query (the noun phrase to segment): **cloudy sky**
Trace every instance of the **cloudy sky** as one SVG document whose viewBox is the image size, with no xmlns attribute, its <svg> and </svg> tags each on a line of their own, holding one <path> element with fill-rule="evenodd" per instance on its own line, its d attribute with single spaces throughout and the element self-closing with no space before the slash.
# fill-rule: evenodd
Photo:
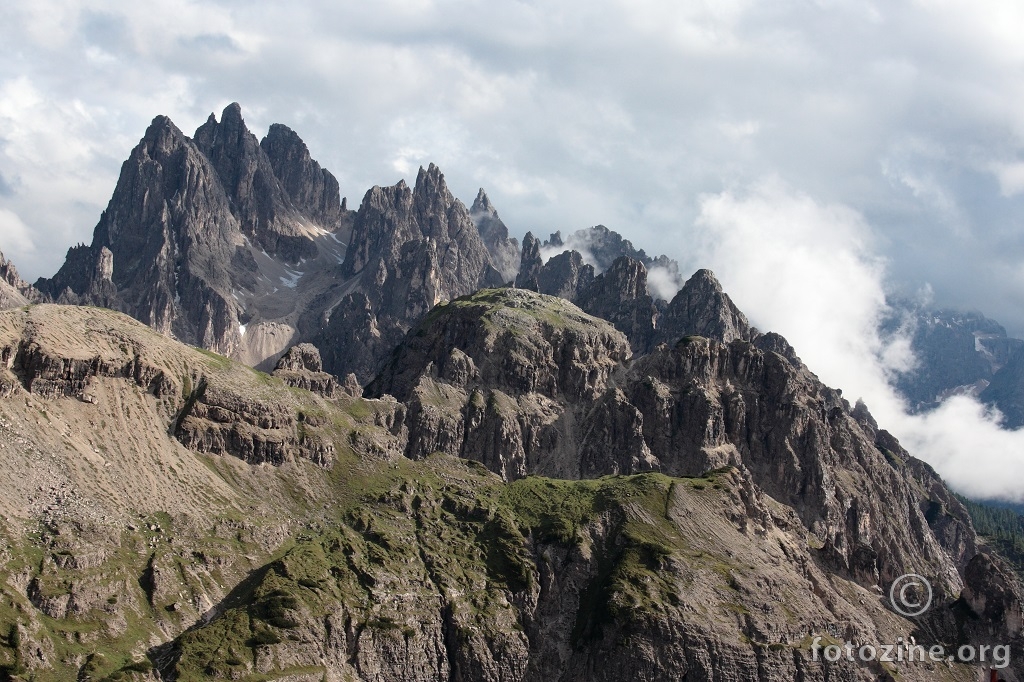
<svg viewBox="0 0 1024 682">
<path fill-rule="evenodd" d="M 978 309 L 1024 336 L 1024 6 L 1014 0 L 771 0 L 636 0 L 545 3 L 498 0 L 382 0 L 374 3 L 128 2 L 39 0 L 0 4 L 0 246 L 30 280 L 56 271 L 68 246 L 91 238 L 91 231 L 114 186 L 120 164 L 156 114 L 167 114 L 188 133 L 231 101 L 239 101 L 248 124 L 259 137 L 275 121 L 299 131 L 316 158 L 335 173 L 353 205 L 370 186 L 414 178 L 418 165 L 436 161 L 464 202 L 484 186 L 513 234 L 566 232 L 602 222 L 652 253 L 666 252 L 691 270 L 710 266 L 759 327 L 782 331 L 826 381 L 867 398 L 904 439 L 971 491 L 999 492 L 986 483 L 1017 445 L 972 403 L 953 403 L 928 420 L 907 418 L 885 385 L 885 374 L 910 362 L 902 345 L 877 338 L 872 329 L 888 292 L 931 292 L 936 304 Z M 965 450 L 985 440 L 995 453 L 982 474 Z"/>
</svg>

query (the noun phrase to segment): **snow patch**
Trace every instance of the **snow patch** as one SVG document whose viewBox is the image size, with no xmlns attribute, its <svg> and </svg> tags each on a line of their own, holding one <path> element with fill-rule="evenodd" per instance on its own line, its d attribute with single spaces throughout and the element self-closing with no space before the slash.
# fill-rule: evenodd
<svg viewBox="0 0 1024 682">
<path fill-rule="evenodd" d="M 286 268 L 285 270 L 288 274 L 288 276 L 280 276 L 279 278 L 282 284 L 287 287 L 292 289 L 296 288 L 299 280 L 306 273 L 298 271 L 294 271 Z"/>
</svg>

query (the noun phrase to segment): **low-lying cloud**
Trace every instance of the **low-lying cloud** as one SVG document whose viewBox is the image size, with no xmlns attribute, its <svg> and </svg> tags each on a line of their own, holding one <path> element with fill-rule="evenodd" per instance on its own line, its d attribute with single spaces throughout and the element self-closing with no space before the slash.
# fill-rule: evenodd
<svg viewBox="0 0 1024 682">
<path fill-rule="evenodd" d="M 700 203 L 701 258 L 715 271 L 726 290 L 759 328 L 783 333 L 804 361 L 826 384 L 842 389 L 851 402 L 863 397 L 881 427 L 890 430 L 912 454 L 930 463 L 956 489 L 973 497 L 1024 500 L 1024 430 L 1015 432 L 999 428 L 998 415 L 972 398 L 960 396 L 949 399 L 931 413 L 913 416 L 890 384 L 893 374 L 913 368 L 914 361 L 907 332 L 883 339 L 877 328 L 888 311 L 885 295 L 887 264 L 876 252 L 877 235 L 862 215 L 846 206 L 819 202 L 775 179 L 767 179 L 744 189 L 703 196 Z"/>
</svg>

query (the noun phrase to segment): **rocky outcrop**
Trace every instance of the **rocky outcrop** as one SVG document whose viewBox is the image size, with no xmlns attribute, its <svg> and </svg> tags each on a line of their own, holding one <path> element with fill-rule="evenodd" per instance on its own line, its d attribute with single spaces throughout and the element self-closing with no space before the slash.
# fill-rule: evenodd
<svg viewBox="0 0 1024 682">
<path fill-rule="evenodd" d="M 32 309 L 31 317 L 19 322 L 25 326 L 8 330 L 7 338 L 0 342 L 0 385 L 4 394 L 11 395 L 17 387 L 41 399 L 75 398 L 86 403 L 96 403 L 104 379 L 125 379 L 161 403 L 167 411 L 173 435 L 188 448 L 197 452 L 234 456 L 251 463 L 280 464 L 302 458 L 327 467 L 333 460 L 334 447 L 318 434 L 324 420 L 300 410 L 278 396 L 261 395 L 208 371 L 193 369 L 182 375 L 148 344 L 140 330 L 126 326 L 116 313 L 106 312 L 81 320 L 89 309 L 73 307 L 63 315 L 64 306 L 42 305 Z M 318 365 L 315 349 L 301 348 L 289 356 L 289 366 L 303 368 L 284 371 L 286 377 L 304 381 L 332 396 L 342 393 L 333 377 L 307 368 Z M 52 321 L 75 317 L 84 334 L 94 340 L 94 349 L 77 347 L 64 336 L 36 335 L 36 320 L 49 327 L 48 332 L 61 331 L 62 322 Z"/>
<path fill-rule="evenodd" d="M 301 458 L 328 467 L 334 459 L 334 445 L 314 433 L 314 427 L 324 426 L 324 420 L 302 413 L 298 415 L 286 404 L 261 401 L 226 388 L 211 384 L 201 376 L 176 417 L 173 429 L 175 438 L 194 452 L 233 456 L 251 464 L 267 464 L 280 465 Z"/>
<path fill-rule="evenodd" d="M 497 212 L 483 188 L 480 188 L 477 196 L 470 210 L 470 215 L 476 225 L 482 240 L 490 255 L 492 263 L 501 275 L 505 282 L 514 281 L 519 270 L 520 258 L 520 251 L 518 241 L 509 237 L 508 229 L 501 220 Z"/>
<path fill-rule="evenodd" d="M 411 189 L 402 181 L 392 187 L 373 187 L 365 196 L 354 221 L 352 237 L 341 271 L 344 276 L 352 278 L 358 291 L 344 298 L 337 307 L 327 313 L 316 344 L 321 348 L 334 349 L 325 353 L 325 369 L 339 375 L 354 372 L 360 380 L 369 379 L 404 333 L 438 303 L 471 293 L 484 286 L 500 286 L 504 281 L 492 265 L 490 256 L 465 206 L 452 196 L 439 169 L 432 164 L 426 169 L 420 168 L 415 187 Z M 362 345 L 344 344 L 349 337 L 361 337 Z"/>
<path fill-rule="evenodd" d="M 40 397 L 49 399 L 72 397 L 87 402 L 95 402 L 92 387 L 93 382 L 100 378 L 123 378 L 132 380 L 137 386 L 159 398 L 172 395 L 177 387 L 164 370 L 147 362 L 137 354 L 133 357 L 106 358 L 99 354 L 85 358 L 68 357 L 55 354 L 30 339 L 21 339 L 16 345 L 10 343 L 0 348 L 0 362 L 4 363 L 7 372 L 13 375 L 24 390 Z"/>
<path fill-rule="evenodd" d="M 330 231 L 334 231 L 341 221 L 345 212 L 338 182 L 335 177 L 312 158 L 306 145 L 296 133 L 283 124 L 272 124 L 267 135 L 260 143 L 261 150 L 266 154 L 274 174 L 288 198 L 301 213 L 314 219 L 317 223 Z"/>
<path fill-rule="evenodd" d="M 748 471 L 753 484 L 780 503 L 793 508 L 825 560 L 867 586 L 889 582 L 908 566 L 926 566 L 948 596 L 960 592 L 957 563 L 972 547 L 955 547 L 971 530 L 962 506 L 948 495 L 938 500 L 938 477 L 906 464 L 913 459 L 861 409 L 855 410 L 799 363 L 779 338 L 768 345 L 783 351 L 761 349 L 747 341 L 754 333 L 708 272 L 699 272 L 674 302 L 685 330 L 719 332 L 721 340 L 690 335 L 627 363 L 630 353 L 621 334 L 563 300 L 516 289 L 487 291 L 441 306 L 408 335 L 380 376 L 366 388 L 368 397 L 390 394 L 409 404 L 407 457 L 421 458 L 436 450 L 480 461 L 504 477 L 516 479 L 524 472 L 572 478 L 654 471 L 687 478 L 732 465 Z M 622 280 L 611 289 L 630 291 L 634 302 L 647 294 L 638 264 L 622 258 L 606 281 Z M 926 517 L 927 501 L 934 499 L 940 511 Z"/>
<path fill-rule="evenodd" d="M 0 310 L 21 306 L 26 304 L 43 302 L 47 297 L 41 292 L 21 278 L 13 263 L 6 258 L 0 251 Z"/>
<path fill-rule="evenodd" d="M 962 595 L 962 600 L 973 616 L 968 622 L 976 639 L 996 643 L 1004 643 L 1019 640 L 1024 629 L 1024 592 L 1019 581 L 1014 575 L 1012 569 L 1000 559 L 987 553 L 979 553 L 971 559 L 964 573 L 965 586 Z"/>
<path fill-rule="evenodd" d="M 489 463 L 513 478 L 528 472 L 579 478 L 585 450 L 592 459 L 601 448 L 613 449 L 622 444 L 606 440 L 618 431 L 595 431 L 582 449 L 574 430 L 624 410 L 622 428 L 636 428 L 633 409 L 608 396 L 600 413 L 592 414 L 593 403 L 607 394 L 613 369 L 630 356 L 627 339 L 606 322 L 587 315 L 564 300 L 517 289 L 486 290 L 438 308 L 406 337 L 380 375 L 365 388 L 367 397 L 390 395 L 411 405 L 406 419 L 409 435 L 408 456 L 419 459 L 437 450 Z M 640 450 L 624 451 L 624 473 L 651 468 Z"/>
<path fill-rule="evenodd" d="M 609 269 L 615 261 L 624 256 L 641 262 L 646 266 L 653 261 L 642 249 L 637 250 L 628 239 L 603 225 L 596 226 L 576 231 L 563 238 L 560 232 L 553 234 L 544 244 L 545 248 L 562 247 L 587 253 L 592 260 L 592 264 L 599 273 Z"/>
<path fill-rule="evenodd" d="M 641 262 L 624 255 L 614 261 L 612 265 L 574 298 L 577 305 L 588 313 L 609 321 L 627 336 L 635 353 L 646 353 L 653 346 L 659 311 L 647 289 L 647 270 Z"/>
<path fill-rule="evenodd" d="M 348 388 L 343 389 L 334 376 L 328 373 L 324 372 L 319 349 L 311 344 L 303 343 L 292 347 L 280 358 L 272 375 L 284 381 L 287 385 L 305 390 L 330 398 L 343 391 L 349 392 Z"/>
<path fill-rule="evenodd" d="M 758 334 L 757 330 L 751 327 L 745 316 L 735 305 L 710 270 L 703 269 L 697 271 L 670 302 L 660 322 L 657 339 L 671 344 L 686 336 L 701 336 L 716 339 L 726 343 L 736 340 L 752 341 Z"/>
</svg>

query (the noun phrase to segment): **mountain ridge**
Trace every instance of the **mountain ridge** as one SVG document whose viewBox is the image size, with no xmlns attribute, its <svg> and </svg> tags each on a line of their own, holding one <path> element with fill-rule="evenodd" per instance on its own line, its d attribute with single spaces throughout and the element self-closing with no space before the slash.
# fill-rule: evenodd
<svg viewBox="0 0 1024 682">
<path fill-rule="evenodd" d="M 781 335 L 755 330 L 708 269 L 683 282 L 667 258 L 652 259 L 603 226 L 542 243 L 528 232 L 520 250 L 482 189 L 470 209 L 452 195 L 438 166 L 420 168 L 415 183 L 372 187 L 354 212 L 293 130 L 277 124 L 258 142 L 233 103 L 189 137 L 159 116 L 129 158 L 91 244 L 73 247 L 57 276 L 39 281 L 39 306 L 11 266 L 3 270 L 11 307 L 0 314 L 0 450 L 0 493 L 0 670 L 10 677 L 144 679 L 427 680 L 814 679 L 975 679 L 970 665 L 888 667 L 870 662 L 817 660 L 809 644 L 816 635 L 859 643 L 1022 644 L 1022 586 L 1008 565 L 980 544 L 967 510 L 929 466 L 909 454 L 868 412 L 820 382 Z M 904 618 L 884 596 L 908 572 L 928 577 L 936 605 L 917 619 Z M 680 286 L 670 300 L 651 290 L 648 275 L 658 267 Z M 517 254 L 516 288 L 507 286 Z M 1018 660 L 1004 673 L 1024 676 Z"/>
</svg>

